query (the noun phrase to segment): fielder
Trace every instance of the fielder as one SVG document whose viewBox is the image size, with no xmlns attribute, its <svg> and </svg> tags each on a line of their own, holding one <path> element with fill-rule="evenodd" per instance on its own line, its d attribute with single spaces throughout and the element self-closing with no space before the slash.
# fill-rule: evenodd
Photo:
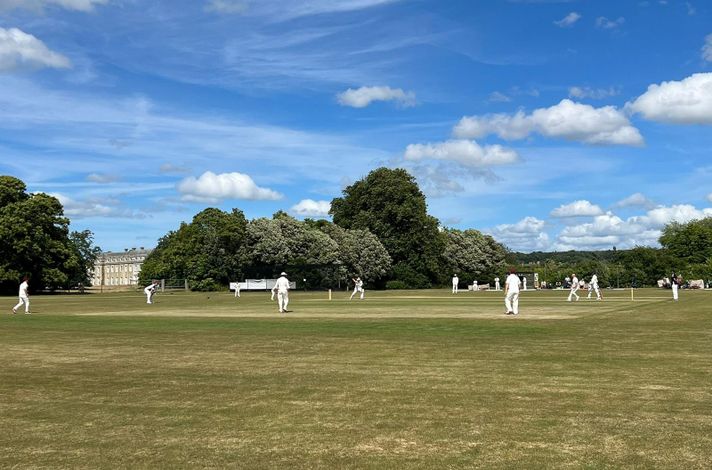
<svg viewBox="0 0 712 470">
<path fill-rule="evenodd" d="M 25 314 L 30 314 L 29 307 L 30 309 L 30 304 L 28 290 L 29 286 L 28 282 L 30 277 L 25 276 L 22 282 L 19 287 L 19 301 L 17 305 L 12 308 L 12 313 L 15 314 L 17 313 L 17 309 L 21 307 L 24 303 L 25 309 Z"/>
<path fill-rule="evenodd" d="M 239 298 L 240 296 L 240 283 L 238 282 L 234 284 L 236 285 L 235 292 L 235 298 Z"/>
<path fill-rule="evenodd" d="M 279 309 L 279 313 L 285 313 L 289 312 L 287 308 L 289 301 L 288 293 L 289 289 L 289 282 L 287 278 L 287 274 L 283 271 L 272 289 L 272 298 L 274 298 L 274 294 L 277 293 L 277 298 Z"/>
<path fill-rule="evenodd" d="M 143 290 L 147 298 L 147 304 L 153 304 L 152 300 L 155 293 L 159 284 L 157 280 L 155 280 Z"/>
<path fill-rule="evenodd" d="M 354 289 L 350 297 L 350 300 L 352 300 L 354 296 L 357 292 L 360 293 L 360 300 L 364 300 L 365 291 L 363 287 L 363 282 L 360 277 L 356 277 L 358 278 L 352 279 L 354 283 Z"/>
<path fill-rule="evenodd" d="M 475 293 L 476 292 L 479 290 L 478 281 L 474 279 L 472 289 Z"/>
<path fill-rule="evenodd" d="M 518 315 L 518 303 L 520 287 L 520 280 L 516 273 L 516 269 L 511 269 L 509 274 L 505 281 L 505 299 L 506 315 Z"/>
<path fill-rule="evenodd" d="M 523 286 L 523 290 L 526 291 L 527 289 L 527 278 L 524 276 L 522 280 Z"/>
<path fill-rule="evenodd" d="M 600 289 L 598 285 L 598 279 L 596 274 L 594 273 L 591 278 L 588 288 L 588 294 L 587 299 L 591 299 L 592 292 L 596 292 L 596 300 L 598 301 L 602 300 L 601 295 Z"/>
<path fill-rule="evenodd" d="M 572 275 L 570 291 L 567 301 L 570 302 L 572 301 L 572 297 L 576 297 L 576 301 L 579 301 L 579 296 L 575 293 L 578 291 L 579 287 L 579 281 L 575 274 L 576 273 L 572 274 Z"/>
<path fill-rule="evenodd" d="M 678 293 L 679 285 L 681 282 L 681 277 L 675 273 L 673 273 L 671 277 L 671 286 L 673 295 L 673 299 L 674 301 L 678 301 L 679 297 L 679 291 Z"/>
<path fill-rule="evenodd" d="M 501 289 L 500 284 L 500 279 L 501 278 L 497 277 L 494 279 L 495 285 L 495 290 L 498 291 Z"/>
<path fill-rule="evenodd" d="M 457 294 L 458 292 L 459 279 L 457 275 L 458 274 L 455 274 L 452 279 L 452 294 Z"/>
</svg>

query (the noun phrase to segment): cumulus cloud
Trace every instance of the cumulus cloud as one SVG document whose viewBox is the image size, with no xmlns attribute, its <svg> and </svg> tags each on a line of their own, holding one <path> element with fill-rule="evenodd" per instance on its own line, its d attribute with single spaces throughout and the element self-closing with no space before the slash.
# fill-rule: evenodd
<svg viewBox="0 0 712 470">
<path fill-rule="evenodd" d="M 19 8 L 40 12 L 46 7 L 58 7 L 70 10 L 89 12 L 93 10 L 95 5 L 100 5 L 107 4 L 109 0 L 0 0 L 0 10 L 9 10 Z"/>
<path fill-rule="evenodd" d="M 673 206 L 660 206 L 648 211 L 645 215 L 631 217 L 624 220 L 610 212 L 596 217 L 592 222 L 565 227 L 558 236 L 554 248 L 560 250 L 579 249 L 602 249 L 614 246 L 625 248 L 630 248 L 637 245 L 646 246 L 652 246 L 657 245 L 663 227 L 667 224 L 673 222 L 685 223 L 694 220 L 712 216 L 712 208 L 698 209 L 691 205 L 675 205 Z"/>
<path fill-rule="evenodd" d="M 118 202 L 109 198 L 105 198 L 104 200 L 96 199 L 78 200 L 59 193 L 51 193 L 50 195 L 58 199 L 64 209 L 64 214 L 71 219 L 78 219 L 94 217 L 101 217 L 142 219 L 148 216 L 143 212 L 126 208 L 118 207 Z"/>
<path fill-rule="evenodd" d="M 501 92 L 497 91 L 491 93 L 488 98 L 488 101 L 493 102 L 510 102 L 513 100 L 509 96 Z"/>
<path fill-rule="evenodd" d="M 487 230 L 496 240 L 505 244 L 511 249 L 519 251 L 531 251 L 544 250 L 548 249 L 549 243 L 549 238 L 548 234 L 544 232 L 545 221 L 529 216 L 521 220 L 514 224 L 504 224 L 498 225 L 493 229 Z"/>
<path fill-rule="evenodd" d="M 560 20 L 553 22 L 558 26 L 564 28 L 572 27 L 576 22 L 582 18 L 582 15 L 576 12 L 571 12 Z"/>
<path fill-rule="evenodd" d="M 698 73 L 679 81 L 671 81 L 650 85 L 645 93 L 632 102 L 627 104 L 626 108 L 631 112 L 641 114 L 645 119 L 662 122 L 682 124 L 712 124 L 712 73 Z"/>
<path fill-rule="evenodd" d="M 581 217 L 595 216 L 603 214 L 603 210 L 597 205 L 595 205 L 586 200 L 578 200 L 569 204 L 563 205 L 553 210 L 550 214 L 553 217 L 558 218 Z"/>
<path fill-rule="evenodd" d="M 182 195 L 182 200 L 187 201 L 216 203 L 222 200 L 231 199 L 260 200 L 274 200 L 281 199 L 282 195 L 275 191 L 257 186 L 250 176 L 237 172 L 217 174 L 207 171 L 197 178 L 191 176 L 184 179 L 178 184 L 177 189 Z"/>
<path fill-rule="evenodd" d="M 702 57 L 705 61 L 712 62 L 712 34 L 710 34 L 706 36 L 704 45 L 702 48 Z"/>
<path fill-rule="evenodd" d="M 374 87 L 363 87 L 356 89 L 349 89 L 337 95 L 337 99 L 340 105 L 358 108 L 363 108 L 368 106 L 375 101 L 394 101 L 399 104 L 406 107 L 415 105 L 415 94 L 411 92 L 407 92 L 399 88 L 391 88 L 387 86 L 376 86 Z"/>
<path fill-rule="evenodd" d="M 331 206 L 330 201 L 325 201 L 323 200 L 317 201 L 310 199 L 305 199 L 291 207 L 290 211 L 295 214 L 308 217 L 328 217 Z"/>
<path fill-rule="evenodd" d="M 597 89 L 589 87 L 582 87 L 574 86 L 569 88 L 569 96 L 573 98 L 580 98 L 603 99 L 619 95 L 620 93 L 620 89 L 615 87 L 603 88 L 599 88 Z"/>
<path fill-rule="evenodd" d="M 452 131 L 457 138 L 480 138 L 494 133 L 503 139 L 510 140 L 523 139 L 535 132 L 547 137 L 559 138 L 591 144 L 614 145 L 643 145 L 643 139 L 640 133 L 630 122 L 623 112 L 612 106 L 598 108 L 564 99 L 558 104 L 548 108 L 541 108 L 528 115 L 521 110 L 513 115 L 503 114 L 494 114 L 482 116 L 464 116 Z"/>
<path fill-rule="evenodd" d="M 596 20 L 596 27 L 603 29 L 617 29 L 625 23 L 625 19 L 622 17 L 620 17 L 615 20 L 611 20 L 605 17 L 598 17 Z"/>
<path fill-rule="evenodd" d="M 445 142 L 421 144 L 411 144 L 407 146 L 404 157 L 408 161 L 419 161 L 428 159 L 453 161 L 465 167 L 475 168 L 510 164 L 518 161 L 519 157 L 516 151 L 498 145 L 480 146 L 475 140 L 450 140 Z"/>
<path fill-rule="evenodd" d="M 651 209 L 655 207 L 655 204 L 648 198 L 644 195 L 639 192 L 631 195 L 615 203 L 612 207 L 641 207 Z"/>
<path fill-rule="evenodd" d="M 39 39 L 16 28 L 7 29 L 0 27 L 0 71 L 9 71 L 22 68 L 29 68 L 33 69 L 46 67 L 51 68 L 69 68 L 71 64 L 68 58 L 58 53 L 52 51 Z"/>
</svg>

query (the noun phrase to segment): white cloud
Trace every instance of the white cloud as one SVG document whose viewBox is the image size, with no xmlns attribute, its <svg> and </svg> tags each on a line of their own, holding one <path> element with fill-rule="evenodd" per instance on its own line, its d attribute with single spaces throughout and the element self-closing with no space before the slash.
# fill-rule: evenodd
<svg viewBox="0 0 712 470">
<path fill-rule="evenodd" d="M 509 164 L 517 162 L 519 157 L 516 151 L 497 145 L 486 146 L 482 147 L 477 142 L 470 140 L 450 140 L 445 142 L 422 144 L 411 144 L 407 146 L 404 157 L 408 161 L 419 161 L 428 159 L 453 161 L 465 167 L 475 168 Z"/>
<path fill-rule="evenodd" d="M 589 223 L 565 227 L 558 236 L 557 241 L 553 248 L 559 250 L 568 250 L 605 249 L 614 246 L 621 248 L 631 248 L 637 245 L 646 246 L 656 246 L 663 227 L 667 224 L 673 222 L 685 223 L 697 219 L 712 216 L 712 209 L 698 209 L 690 205 L 676 205 L 674 206 L 660 206 L 649 211 L 645 215 L 631 217 L 624 220 L 610 212 L 596 217 Z"/>
<path fill-rule="evenodd" d="M 689 16 L 693 16 L 696 15 L 697 11 L 695 7 L 689 2 L 685 2 L 685 4 L 687 8 L 687 13 Z"/>
<path fill-rule="evenodd" d="M 479 138 L 494 133 L 505 140 L 523 139 L 535 132 L 547 137 L 560 138 L 592 144 L 625 145 L 643 145 L 643 139 L 638 129 L 632 126 L 625 114 L 612 106 L 598 108 L 564 99 L 557 105 L 547 108 L 541 108 L 528 115 L 521 110 L 513 115 L 499 114 L 463 117 L 453 130 L 455 136 L 461 138 Z"/>
<path fill-rule="evenodd" d="M 119 179 L 117 175 L 113 174 L 106 174 L 92 173 L 86 176 L 87 181 L 96 183 L 103 184 L 114 182 Z"/>
<path fill-rule="evenodd" d="M 563 205 L 553 210 L 550 215 L 553 217 L 559 218 L 580 217 L 595 216 L 603 214 L 602 209 L 597 205 L 595 205 L 586 200 L 578 200 L 569 204 Z"/>
<path fill-rule="evenodd" d="M 689 222 L 693 220 L 697 220 L 712 216 L 712 208 L 698 209 L 691 205 L 686 204 L 681 205 L 665 206 L 660 206 L 647 212 L 644 216 L 633 217 L 629 219 L 632 223 L 640 224 L 648 228 L 660 229 L 665 225 L 672 222 L 685 223 Z"/>
<path fill-rule="evenodd" d="M 169 163 L 164 163 L 159 166 L 159 172 L 166 174 L 176 174 L 189 173 L 190 169 L 186 167 Z"/>
<path fill-rule="evenodd" d="M 218 13 L 231 14 L 238 14 L 247 13 L 249 6 L 247 2 L 243 0 L 209 0 L 206 6 L 206 10 Z"/>
<path fill-rule="evenodd" d="M 50 195 L 58 199 L 64 209 L 64 215 L 71 219 L 80 219 L 92 217 L 141 219 L 148 216 L 143 212 L 126 208 L 117 207 L 118 202 L 110 198 L 104 198 L 104 200 L 97 199 L 77 200 L 59 193 L 50 193 Z"/>
<path fill-rule="evenodd" d="M 712 193 L 711 193 L 709 194 L 708 194 L 706 198 L 707 198 L 708 201 L 712 203 Z"/>
<path fill-rule="evenodd" d="M 710 34 L 706 36 L 704 45 L 702 48 L 702 57 L 705 61 L 712 62 L 712 34 Z"/>
<path fill-rule="evenodd" d="M 510 102 L 513 100 L 509 96 L 505 94 L 498 91 L 495 91 L 489 95 L 488 101 L 493 102 Z"/>
<path fill-rule="evenodd" d="M 41 12 L 45 7 L 55 6 L 70 10 L 82 11 L 87 12 L 92 11 L 95 5 L 103 5 L 108 3 L 108 0 L 0 0 L 0 10 L 8 10 L 17 8 L 21 8 Z"/>
<path fill-rule="evenodd" d="M 41 68 L 45 67 L 54 68 L 69 68 L 71 65 L 69 59 L 62 55 L 52 51 L 39 39 L 16 28 L 5 29 L 0 27 L 0 71 L 7 71 L 24 68 Z"/>
<path fill-rule="evenodd" d="M 644 195 L 639 192 L 631 195 L 615 203 L 612 207 L 641 207 L 651 209 L 655 207 L 655 204 L 648 198 Z"/>
<path fill-rule="evenodd" d="M 363 87 L 356 89 L 349 89 L 337 95 L 337 99 L 339 104 L 356 108 L 362 108 L 366 107 L 375 101 L 394 101 L 405 107 L 416 105 L 415 94 L 411 92 L 406 92 L 400 88 L 394 89 L 387 86 L 377 86 L 373 87 Z"/>
<path fill-rule="evenodd" d="M 301 216 L 314 217 L 328 217 L 331 206 L 330 201 L 317 201 L 310 199 L 305 199 L 290 208 L 290 212 Z"/>
<path fill-rule="evenodd" d="M 337 13 L 361 10 L 399 1 L 400 0 L 311 0 L 289 1 L 252 0 L 208 0 L 205 10 L 226 14 L 245 14 L 286 19 L 313 15 Z"/>
<path fill-rule="evenodd" d="M 222 200 L 231 199 L 262 200 L 274 200 L 281 199 L 282 195 L 270 189 L 258 187 L 249 175 L 236 172 L 217 174 L 207 171 L 198 178 L 192 177 L 185 178 L 178 184 L 177 189 L 182 195 L 182 200 L 189 201 L 217 203 Z"/>
<path fill-rule="evenodd" d="M 578 20 L 582 18 L 582 15 L 576 12 L 571 12 L 562 19 L 554 22 L 557 26 L 564 28 L 568 27 L 572 27 Z"/>
<path fill-rule="evenodd" d="M 620 89 L 612 87 L 606 88 L 600 88 L 596 89 L 589 87 L 582 87 L 574 86 L 569 88 L 569 96 L 573 98 L 579 98 L 604 99 L 610 97 L 616 96 L 620 94 Z"/>
<path fill-rule="evenodd" d="M 596 20 L 596 27 L 603 29 L 615 29 L 621 27 L 625 23 L 625 19 L 622 17 L 620 17 L 615 20 L 611 20 L 605 17 L 598 17 Z"/>
<path fill-rule="evenodd" d="M 545 221 L 530 216 L 523 219 L 514 224 L 504 224 L 498 225 L 493 229 L 487 231 L 498 241 L 503 243 L 511 249 L 517 251 L 529 251 L 546 250 L 549 246 L 549 238 L 548 234 L 544 232 L 545 225 Z"/>
<path fill-rule="evenodd" d="M 632 112 L 641 114 L 645 119 L 662 122 L 682 124 L 712 124 L 712 73 L 698 73 L 679 81 L 671 81 L 650 85 L 645 93 L 632 102 L 627 104 L 626 108 Z"/>
</svg>

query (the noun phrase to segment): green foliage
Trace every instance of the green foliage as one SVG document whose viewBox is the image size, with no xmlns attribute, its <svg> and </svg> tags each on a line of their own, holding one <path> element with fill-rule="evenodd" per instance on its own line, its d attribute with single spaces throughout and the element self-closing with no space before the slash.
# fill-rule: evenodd
<svg viewBox="0 0 712 470">
<path fill-rule="evenodd" d="M 356 229 L 367 230 L 376 235 L 391 257 L 394 265 L 400 267 L 392 272 L 395 278 L 408 283 L 417 281 L 419 287 L 424 287 L 442 279 L 444 270 L 441 255 L 445 247 L 445 239 L 439 232 L 437 219 L 428 215 L 425 197 L 412 176 L 402 169 L 379 168 L 371 172 L 363 179 L 345 188 L 342 198 L 336 198 L 332 201 L 331 212 L 335 224 L 347 229 Z"/>
<path fill-rule="evenodd" d="M 391 269 L 391 257 L 377 237 L 367 230 L 354 229 L 349 231 L 329 222 L 325 222 L 320 225 L 320 230 L 327 234 L 338 244 L 339 260 L 343 267 L 344 274 L 350 277 L 359 276 L 369 285 L 381 286 L 380 281 L 388 275 Z"/>
<path fill-rule="evenodd" d="M 170 232 L 160 240 L 157 247 L 144 262 L 140 277 L 142 283 L 161 278 L 188 279 L 192 286 L 209 278 L 216 285 L 225 285 L 230 281 L 241 275 L 241 266 L 240 253 L 245 244 L 247 222 L 242 212 L 236 209 L 229 213 L 213 208 L 208 208 L 197 214 L 189 224 L 183 223 L 177 231 Z"/>
<path fill-rule="evenodd" d="M 408 285 L 404 282 L 399 280 L 391 280 L 386 282 L 385 288 L 389 290 L 398 290 L 409 289 Z"/>
<path fill-rule="evenodd" d="M 506 248 L 491 237 L 473 229 L 469 229 L 464 231 L 452 229 L 445 229 L 444 234 L 447 241 L 443 256 L 450 272 L 457 273 L 459 278 L 469 282 L 475 280 L 481 281 L 492 278 L 504 271 L 505 267 Z"/>
<path fill-rule="evenodd" d="M 80 232 L 74 231 L 70 233 L 69 238 L 77 260 L 76 267 L 70 274 L 69 285 L 76 286 L 81 283 L 85 286 L 89 286 L 91 282 L 89 274 L 93 269 L 96 260 L 101 252 L 101 249 L 93 245 L 93 234 L 90 230 L 85 230 Z"/>
<path fill-rule="evenodd" d="M 67 287 L 79 277 L 85 265 L 84 255 L 70 239 L 68 228 L 69 220 L 63 216 L 63 207 L 57 199 L 46 194 L 27 194 L 25 184 L 19 179 L 8 176 L 0 176 L 0 291 L 7 293 L 14 292 L 24 274 L 31 277 L 30 285 L 35 289 L 50 289 Z"/>
<path fill-rule="evenodd" d="M 662 246 L 676 259 L 692 264 L 703 264 L 709 262 L 712 258 L 712 216 L 704 219 L 692 221 L 685 224 L 674 222 L 669 224 L 663 229 L 662 234 L 659 240 Z"/>
</svg>

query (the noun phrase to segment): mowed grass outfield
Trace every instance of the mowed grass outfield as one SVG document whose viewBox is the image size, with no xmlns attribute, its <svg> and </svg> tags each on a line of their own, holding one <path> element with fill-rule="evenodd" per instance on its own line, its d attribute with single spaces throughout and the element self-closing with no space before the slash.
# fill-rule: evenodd
<svg viewBox="0 0 712 470">
<path fill-rule="evenodd" d="M 0 468 L 369 468 L 373 469 L 444 468 L 710 468 L 712 461 L 712 292 L 681 292 L 681 301 L 673 303 L 667 290 L 641 289 L 632 303 L 629 291 L 604 291 L 605 301 L 565 302 L 567 291 L 522 293 L 519 317 L 503 316 L 502 292 L 462 292 L 456 297 L 445 291 L 368 292 L 366 301 L 347 301 L 348 293 L 338 292 L 330 303 L 324 293 L 291 293 L 291 313 L 281 317 L 267 293 L 244 293 L 240 300 L 227 293 L 157 293 L 154 305 L 146 305 L 142 293 L 32 297 L 33 316 L 9 314 L 17 299 L 1 297 L 0 338 Z"/>
</svg>

